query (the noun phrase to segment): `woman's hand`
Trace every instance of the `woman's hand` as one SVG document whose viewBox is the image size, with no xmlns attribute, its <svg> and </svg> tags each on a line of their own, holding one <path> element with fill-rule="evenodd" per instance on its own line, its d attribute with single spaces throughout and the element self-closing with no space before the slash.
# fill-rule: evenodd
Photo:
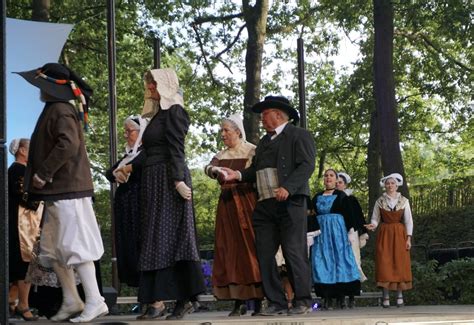
<svg viewBox="0 0 474 325">
<path fill-rule="evenodd" d="M 45 186 L 46 182 L 46 181 L 42 179 L 35 173 L 33 177 L 33 187 L 38 189 L 42 189 Z"/>
<path fill-rule="evenodd" d="M 365 224 L 364 227 L 369 230 L 372 231 L 374 231 L 376 228 L 377 227 L 373 224 Z"/>
<path fill-rule="evenodd" d="M 191 188 L 187 186 L 184 182 L 185 181 L 178 181 L 180 182 L 175 182 L 175 185 L 176 189 L 181 196 L 186 200 L 190 200 L 191 198 L 192 193 Z"/>
<path fill-rule="evenodd" d="M 123 169 L 119 169 L 115 171 L 114 171 L 113 175 L 114 175 L 117 182 L 121 184 L 126 183 L 128 181 L 129 175 L 125 174 L 122 170 Z"/>
<path fill-rule="evenodd" d="M 366 233 L 365 233 L 360 236 L 359 237 L 359 247 L 361 248 L 365 247 L 368 239 L 369 239 L 369 235 Z"/>
<path fill-rule="evenodd" d="M 321 233 L 321 231 L 319 230 L 315 230 L 317 231 L 309 232 L 307 234 L 307 246 L 309 247 L 313 245 L 314 243 L 314 238 L 320 235 Z"/>
<path fill-rule="evenodd" d="M 132 165 L 126 165 L 119 168 L 118 168 L 113 171 L 113 175 L 114 175 L 117 182 L 122 184 L 123 183 L 127 182 L 130 175 L 132 171 L 133 170 Z"/>
<path fill-rule="evenodd" d="M 220 172 L 223 176 L 224 181 L 226 181 L 239 180 L 240 176 L 239 173 L 234 170 L 231 169 L 226 167 L 220 167 Z"/>
<path fill-rule="evenodd" d="M 406 245 L 406 249 L 409 250 L 410 250 L 412 245 L 411 242 L 411 236 L 407 236 Z"/>
</svg>

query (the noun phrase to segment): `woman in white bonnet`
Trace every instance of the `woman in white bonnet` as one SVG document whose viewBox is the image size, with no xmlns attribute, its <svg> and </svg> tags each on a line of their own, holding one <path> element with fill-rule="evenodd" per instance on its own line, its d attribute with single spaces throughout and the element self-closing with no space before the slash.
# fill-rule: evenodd
<svg viewBox="0 0 474 325">
<path fill-rule="evenodd" d="M 242 120 L 239 115 L 235 114 L 223 119 L 221 126 L 221 138 L 226 148 L 217 153 L 204 169 L 208 176 L 217 180 L 221 186 L 221 191 L 217 208 L 214 257 L 212 276 L 213 293 L 218 299 L 227 300 L 234 300 L 234 307 L 229 316 L 239 316 L 247 313 L 245 301 L 251 299 L 255 299 L 257 313 L 260 301 L 263 297 L 259 267 L 256 255 L 255 244 L 255 236 L 252 224 L 252 214 L 257 198 L 253 184 L 231 181 L 227 182 L 223 180 L 221 167 L 228 167 L 235 170 L 242 170 L 249 166 L 255 153 L 255 146 L 246 141 Z"/>
<path fill-rule="evenodd" d="M 332 298 L 336 298 L 340 309 L 345 308 L 345 296 L 355 296 L 360 294 L 360 273 L 347 234 L 354 225 L 353 217 L 350 211 L 346 194 L 336 188 L 337 173 L 334 169 L 330 168 L 324 172 L 324 190 L 317 193 L 312 200 L 312 204 L 315 214 L 311 217 L 312 221 L 308 223 L 308 231 L 320 230 L 321 234 L 316 237 L 311 248 L 311 258 L 313 274 L 313 280 L 315 292 L 319 297 L 323 297 L 323 310 L 332 308 Z"/>
<path fill-rule="evenodd" d="M 380 223 L 380 229 L 376 241 L 376 280 L 377 286 L 382 288 L 383 292 L 383 307 L 386 308 L 390 307 L 389 291 L 396 291 L 397 295 L 396 304 L 398 308 L 404 306 L 403 291 L 412 289 L 412 278 L 410 252 L 411 246 L 411 239 L 413 231 L 413 221 L 409 201 L 402 195 L 397 190 L 399 186 L 403 185 L 403 178 L 399 173 L 394 173 L 384 177 L 380 181 L 380 185 L 385 188 L 386 192 L 376 201 L 371 219 L 371 223 L 365 226 L 368 229 L 374 231 Z"/>
<path fill-rule="evenodd" d="M 137 115 L 127 117 L 124 123 L 124 136 L 126 140 L 125 152 L 122 158 L 104 173 L 106 177 L 110 182 L 117 182 L 119 185 L 115 193 L 114 200 L 114 206 L 115 224 L 114 228 L 118 275 L 120 282 L 132 287 L 138 287 L 139 281 L 138 262 L 140 242 L 140 214 L 141 202 L 140 198 L 141 184 L 141 174 L 140 170 L 131 173 L 129 177 L 124 177 L 117 173 L 123 165 L 141 162 L 145 157 L 142 150 L 141 139 L 147 124 L 147 120 Z"/>
<path fill-rule="evenodd" d="M 192 308 L 189 300 L 205 290 L 196 233 L 192 194 L 191 174 L 186 164 L 185 153 L 185 140 L 190 124 L 189 116 L 184 108 L 183 97 L 180 92 L 178 79 L 175 71 L 171 69 L 157 69 L 146 72 L 144 77 L 145 95 L 145 102 L 142 115 L 151 118 L 143 134 L 142 141 L 146 157 L 143 162 L 128 164 L 116 171 L 126 176 L 132 171 L 141 170 L 142 174 L 141 197 L 141 246 L 138 266 L 141 272 L 138 297 L 140 303 L 149 305 L 147 309 L 140 319 L 154 319 L 164 316 L 166 308 L 160 301 L 176 300 L 174 311 L 165 319 L 174 320 L 183 318 Z"/>
</svg>

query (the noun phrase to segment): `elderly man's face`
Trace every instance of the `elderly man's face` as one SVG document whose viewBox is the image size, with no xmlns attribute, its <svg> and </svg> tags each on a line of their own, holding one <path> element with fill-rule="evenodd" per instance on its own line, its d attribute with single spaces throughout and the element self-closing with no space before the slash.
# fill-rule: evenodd
<svg viewBox="0 0 474 325">
<path fill-rule="evenodd" d="M 262 124 L 265 130 L 268 132 L 274 131 L 278 126 L 282 124 L 281 115 L 280 111 L 277 109 L 265 109 L 261 114 L 261 118 Z"/>
</svg>

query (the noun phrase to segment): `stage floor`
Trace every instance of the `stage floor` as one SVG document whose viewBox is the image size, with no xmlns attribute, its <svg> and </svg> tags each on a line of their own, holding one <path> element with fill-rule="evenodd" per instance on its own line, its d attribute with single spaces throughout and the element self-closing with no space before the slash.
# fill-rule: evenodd
<svg viewBox="0 0 474 325">
<path fill-rule="evenodd" d="M 163 324 L 198 325 L 242 325 L 246 324 L 265 325 L 310 325 L 317 324 L 340 325 L 361 325 L 365 324 L 378 325 L 426 324 L 459 325 L 474 325 L 474 305 L 443 305 L 439 306 L 407 306 L 400 308 L 393 307 L 386 309 L 379 307 L 357 307 L 353 309 L 322 311 L 317 310 L 302 316 L 254 317 L 247 315 L 234 318 L 227 317 L 228 312 L 198 312 L 187 315 L 184 319 L 177 321 L 168 321 L 163 318 L 150 321 L 136 321 L 136 315 L 115 315 L 102 317 L 93 321 L 94 324 L 148 324 L 152 323 Z M 46 318 L 42 318 L 33 324 L 52 324 Z M 10 324 L 25 323 L 21 319 L 10 319 Z"/>
</svg>

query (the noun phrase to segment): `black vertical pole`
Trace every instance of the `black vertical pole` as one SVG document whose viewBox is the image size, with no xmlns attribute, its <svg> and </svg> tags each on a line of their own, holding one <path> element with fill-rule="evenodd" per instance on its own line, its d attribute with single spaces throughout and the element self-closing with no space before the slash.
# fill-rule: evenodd
<svg viewBox="0 0 474 325">
<path fill-rule="evenodd" d="M 297 41 L 297 45 L 298 67 L 298 79 L 299 101 L 300 125 L 303 128 L 307 128 L 306 113 L 306 109 L 305 86 L 304 63 L 304 45 L 303 40 L 300 36 Z"/>
<path fill-rule="evenodd" d="M 107 17 L 108 65 L 109 101 L 108 99 L 109 117 L 109 136 L 110 148 L 109 161 L 111 167 L 117 160 L 117 141 L 116 118 L 117 113 L 116 94 L 116 55 L 115 20 L 115 0 L 107 0 Z M 111 183 L 110 197 L 111 215 L 111 220 L 112 227 L 111 231 L 112 245 L 112 285 L 118 292 L 119 288 L 119 282 L 117 268 L 117 263 L 115 241 L 115 218 L 113 206 L 114 196 L 116 187 L 115 183 Z"/>
<path fill-rule="evenodd" d="M 0 192 L 0 212 L 2 217 L 0 221 L 0 260 L 1 264 L 0 271 L 0 325 L 8 324 L 9 311 L 8 308 L 9 275 L 8 240 L 8 204 L 7 197 L 8 193 L 7 174 L 7 155 L 5 143 L 6 143 L 6 31 L 6 4 L 5 0 L 0 0 L 0 89 L 0 181 L 1 185 L 4 190 Z"/>
<path fill-rule="evenodd" d="M 154 63 L 153 68 L 155 69 L 159 69 L 161 66 L 161 43 L 160 39 L 156 38 L 154 40 Z"/>
</svg>

